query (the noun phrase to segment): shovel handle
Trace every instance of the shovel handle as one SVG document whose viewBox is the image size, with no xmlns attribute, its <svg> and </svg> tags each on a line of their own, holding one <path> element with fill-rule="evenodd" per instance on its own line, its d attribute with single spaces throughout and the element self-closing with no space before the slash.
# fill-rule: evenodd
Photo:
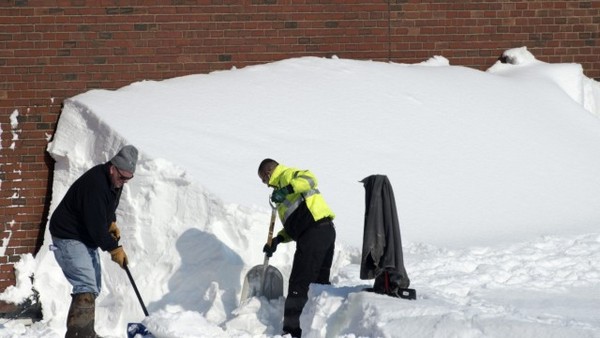
<svg viewBox="0 0 600 338">
<path fill-rule="evenodd" d="M 272 210 L 270 223 L 267 241 L 267 245 L 271 246 L 273 237 L 274 227 L 275 222 L 276 218 L 276 209 L 272 204 Z M 266 272 L 267 265 L 268 267 L 269 256 L 265 253 L 263 265 Z"/>
<path fill-rule="evenodd" d="M 149 316 L 149 314 L 145 306 L 138 289 L 129 269 L 127 265 L 124 265 L 124 268 L 134 289 L 134 290 L 139 301 L 145 316 Z"/>
<path fill-rule="evenodd" d="M 268 235 L 267 242 L 268 245 L 271 246 L 273 237 L 274 226 L 276 218 L 276 208 L 272 203 L 271 205 L 272 209 Z M 268 266 L 269 258 L 267 254 L 265 253 L 263 264 L 263 270 L 261 278 L 261 290 L 263 290 L 265 281 L 266 273 Z"/>
<path fill-rule="evenodd" d="M 270 246 L 272 243 L 274 229 L 274 225 L 276 220 L 276 208 L 273 206 L 272 205 L 272 210 L 270 223 L 267 241 L 268 245 Z"/>
</svg>

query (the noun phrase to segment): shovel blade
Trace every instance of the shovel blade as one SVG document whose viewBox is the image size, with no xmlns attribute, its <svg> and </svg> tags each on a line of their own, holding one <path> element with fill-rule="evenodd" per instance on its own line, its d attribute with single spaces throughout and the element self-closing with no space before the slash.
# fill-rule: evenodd
<svg viewBox="0 0 600 338">
<path fill-rule="evenodd" d="M 283 277 L 280 271 L 276 268 L 274 266 L 268 265 L 265 271 L 265 265 L 260 264 L 255 266 L 249 270 L 245 277 L 242 289 L 240 300 L 242 302 L 252 297 L 257 297 L 262 296 L 270 300 L 273 299 L 277 299 L 283 295 Z"/>
<path fill-rule="evenodd" d="M 130 338 L 137 338 L 141 337 L 146 338 L 154 338 L 154 337 L 143 324 L 139 323 L 128 323 L 127 330 L 127 337 Z"/>
</svg>

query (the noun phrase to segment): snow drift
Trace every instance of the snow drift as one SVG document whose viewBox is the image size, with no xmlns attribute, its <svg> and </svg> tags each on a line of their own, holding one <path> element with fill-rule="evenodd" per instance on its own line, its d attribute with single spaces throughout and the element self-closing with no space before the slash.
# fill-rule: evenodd
<svg viewBox="0 0 600 338">
<path fill-rule="evenodd" d="M 115 91 L 93 90 L 66 100 L 49 152 L 56 161 L 51 209 L 55 208 L 71 183 L 92 165 L 107 161 L 122 145 L 133 144 L 141 151 L 135 178 L 125 188 L 117 215 L 133 275 L 152 315 L 147 321 L 153 332 L 166 337 L 195 336 L 176 325 L 178 319 L 199 323 L 207 335 L 277 334 L 278 306 L 256 299 L 240 308 L 237 303 L 245 271 L 262 261 L 262 245 L 266 239 L 269 217 L 268 192 L 255 174 L 259 161 L 268 156 L 288 165 L 311 169 L 320 178 L 320 189 L 337 215 L 338 242 L 334 267 L 334 287 L 311 288 L 311 297 L 302 320 L 308 336 L 319 337 L 348 334 L 389 336 L 406 322 L 399 317 L 431 316 L 446 313 L 438 300 L 403 306 L 398 312 L 361 320 L 370 305 L 378 312 L 388 307 L 369 304 L 377 296 L 355 293 L 363 286 L 357 277 L 364 208 L 364 192 L 359 180 L 371 174 L 386 174 L 393 184 L 407 256 L 421 261 L 406 266 L 412 282 L 431 282 L 419 266 L 436 260 L 426 256 L 443 246 L 446 253 L 467 250 L 467 257 L 478 254 L 477 247 L 535 240 L 544 235 L 583 235 L 597 232 L 600 214 L 597 202 L 600 196 L 600 129 L 597 83 L 584 77 L 580 65 L 553 65 L 539 62 L 524 49 L 508 50 L 510 64 L 497 63 L 486 72 L 451 65 L 441 56 L 416 65 L 309 57 L 291 59 L 267 64 L 166 80 L 137 82 Z M 143 316 L 124 272 L 103 255 L 104 289 L 98 302 L 97 318 L 107 318 L 111 325 L 98 328 L 99 334 L 120 336 L 127 322 L 139 321 Z M 70 288 L 48 250 L 49 236 L 36 260 L 35 288 L 40 292 L 46 325 L 62 330 L 67 311 Z M 271 261 L 287 277 L 294 248 L 281 247 Z M 453 284 L 451 294 L 466 295 Z M 585 237 L 585 243 L 595 243 L 595 237 Z M 508 332 L 497 326 L 494 332 Z"/>
</svg>

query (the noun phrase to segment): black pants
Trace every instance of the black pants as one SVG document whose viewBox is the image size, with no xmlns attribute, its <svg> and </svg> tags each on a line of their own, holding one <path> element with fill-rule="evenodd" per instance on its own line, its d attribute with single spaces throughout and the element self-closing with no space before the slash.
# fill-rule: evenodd
<svg viewBox="0 0 600 338">
<path fill-rule="evenodd" d="M 289 282 L 288 294 L 285 302 L 283 330 L 295 337 L 301 337 L 301 332 L 299 318 L 306 302 L 310 283 L 330 284 L 329 280 L 335 245 L 336 232 L 332 222 L 326 222 L 326 223 L 315 225 L 306 230 L 296 242 L 296 250 Z"/>
</svg>

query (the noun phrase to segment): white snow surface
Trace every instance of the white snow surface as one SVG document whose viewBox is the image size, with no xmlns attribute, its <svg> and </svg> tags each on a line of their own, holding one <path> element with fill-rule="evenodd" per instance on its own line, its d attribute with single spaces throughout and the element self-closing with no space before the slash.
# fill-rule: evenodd
<svg viewBox="0 0 600 338">
<path fill-rule="evenodd" d="M 505 51 L 509 64 L 495 63 L 486 72 L 452 65 L 440 55 L 416 65 L 331 58 L 304 57 L 242 68 L 157 81 L 140 81 L 115 91 L 92 90 L 66 100 L 49 152 L 56 161 L 50 211 L 54 209 L 72 182 L 93 165 L 109 160 L 123 144 L 133 144 L 141 151 L 135 178 L 125 186 L 117 216 L 133 277 L 151 315 L 145 317 L 126 274 L 103 252 L 103 289 L 97 301 L 96 332 L 106 337 L 124 337 L 128 322 L 143 322 L 156 337 L 276 337 L 281 333 L 284 298 L 269 301 L 255 297 L 240 303 L 240 293 L 246 271 L 263 261 L 262 247 L 266 239 L 270 217 L 269 190 L 258 180 L 257 165 L 268 156 L 286 165 L 314 171 L 322 193 L 336 214 L 337 239 L 331 285 L 311 285 L 308 302 L 300 319 L 305 337 L 600 337 L 600 119 L 599 83 L 584 76 L 580 65 L 541 63 L 524 47 Z M 407 271 L 419 299 L 412 301 L 363 292 L 373 281 L 359 279 L 364 216 L 364 188 L 359 181 L 370 174 L 387 174 L 394 189 Z M 0 298 L 19 304 L 31 294 L 29 276 L 34 273 L 33 287 L 39 292 L 45 319 L 30 326 L 15 320 L 0 320 L 0 337 L 63 337 L 71 289 L 47 247 L 52 243 L 47 232 L 41 252 L 34 258 L 25 255 L 20 265 L 17 285 L 6 290 Z M 280 245 L 270 262 L 288 278 L 295 244 Z"/>
</svg>

